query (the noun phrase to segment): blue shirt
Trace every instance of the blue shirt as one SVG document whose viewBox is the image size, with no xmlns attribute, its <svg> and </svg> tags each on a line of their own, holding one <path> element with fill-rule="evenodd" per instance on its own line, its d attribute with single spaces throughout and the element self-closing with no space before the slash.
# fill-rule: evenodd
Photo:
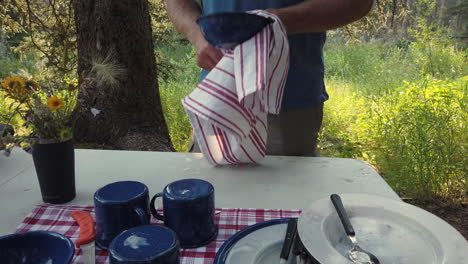
<svg viewBox="0 0 468 264">
<path fill-rule="evenodd" d="M 282 103 L 282 110 L 306 107 L 322 103 L 328 99 L 324 83 L 324 70 L 323 49 L 326 39 L 326 32 L 317 32 L 311 33 L 296 34 L 288 36 L 290 49 L 290 66 Z M 203 14 L 206 15 L 221 12 L 243 12 L 257 9 L 280 8 L 290 6 L 301 2 L 304 0 L 203 0 Z M 209 72 L 203 69 L 200 78 L 203 79 Z"/>
</svg>

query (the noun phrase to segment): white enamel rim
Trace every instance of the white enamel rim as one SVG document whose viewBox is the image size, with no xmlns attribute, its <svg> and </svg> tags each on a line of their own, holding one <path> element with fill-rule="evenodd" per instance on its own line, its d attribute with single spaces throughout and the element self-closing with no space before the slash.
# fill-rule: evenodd
<svg viewBox="0 0 468 264">
<path fill-rule="evenodd" d="M 376 210 L 385 210 L 401 216 L 416 221 L 423 228 L 431 231 L 431 235 L 437 239 L 436 243 L 440 245 L 443 255 L 441 264 L 464 264 L 468 263 L 468 243 L 462 235 L 455 229 L 447 223 L 438 217 L 424 210 L 412 205 L 396 200 L 374 195 L 348 193 L 350 194 L 339 194 L 341 197 L 345 206 L 361 206 L 370 207 Z M 298 230 L 301 240 L 306 248 L 320 263 L 347 264 L 353 264 L 352 262 L 341 255 L 335 250 L 329 242 L 323 229 L 325 221 L 330 214 L 337 214 L 329 196 L 314 202 L 306 209 L 302 212 L 298 222 Z M 313 234 L 307 230 L 321 230 Z M 305 217 L 311 215 L 315 217 Z"/>
</svg>

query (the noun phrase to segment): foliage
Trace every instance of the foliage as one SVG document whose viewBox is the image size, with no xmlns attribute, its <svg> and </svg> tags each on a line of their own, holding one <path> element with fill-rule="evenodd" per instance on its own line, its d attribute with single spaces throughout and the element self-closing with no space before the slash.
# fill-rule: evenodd
<svg viewBox="0 0 468 264">
<path fill-rule="evenodd" d="M 186 41 L 184 37 L 174 29 L 173 25 L 169 18 L 165 4 L 165 0 L 149 0 L 149 10 L 151 18 L 153 38 L 155 46 L 155 54 L 158 73 L 158 79 L 161 81 L 166 82 L 175 76 L 172 75 L 176 70 L 179 61 L 171 60 L 166 53 L 176 49 L 183 43 Z"/>
<path fill-rule="evenodd" d="M 405 82 L 403 86 L 381 97 L 368 100 L 369 105 L 364 113 L 357 115 L 359 117 L 351 128 L 354 132 L 354 141 L 359 142 L 363 157 L 379 167 L 389 183 L 397 190 L 407 195 L 419 198 L 428 198 L 435 194 L 443 196 L 462 197 L 467 190 L 468 184 L 464 158 L 468 136 L 468 131 L 465 123 L 467 119 L 466 94 L 468 90 L 468 76 L 463 79 L 453 82 L 436 80 L 428 78 L 416 83 Z"/>
<path fill-rule="evenodd" d="M 73 0 L 34 1 L 28 0 L 17 0 L 15 1 L 9 1 L 4 5 L 0 5 L 0 15 L 1 27 L 0 32 L 4 32 L 10 41 L 11 45 L 16 53 L 22 53 L 34 51 L 38 53 L 40 59 L 44 64 L 41 74 L 40 79 L 44 80 L 51 79 L 66 75 L 71 76 L 76 75 L 77 59 L 76 33 L 74 19 Z M 164 0 L 149 0 L 149 7 L 152 25 L 153 37 L 156 44 L 168 43 L 172 40 L 171 38 L 174 34 L 172 25 L 168 17 L 165 7 Z M 167 65 L 164 61 L 158 60 L 158 64 L 164 69 L 163 76 L 167 78 L 169 72 L 172 70 L 171 65 Z M 159 54 L 158 59 L 163 58 Z"/>
<path fill-rule="evenodd" d="M 19 43 L 14 43 L 13 50 L 17 53 L 36 51 L 44 64 L 42 75 L 40 79 L 58 78 L 64 75 L 74 75 L 76 68 L 76 39 L 72 0 L 33 1 L 29 0 L 8 1 L 0 11 L 0 18 L 4 21 L 2 30 L 11 40 L 19 37 Z"/>
<path fill-rule="evenodd" d="M 411 11 L 405 0 L 378 0 L 375 4 L 374 9 L 366 16 L 360 20 L 339 29 L 333 33 L 353 39 L 360 39 L 362 38 L 367 39 L 381 37 L 385 34 L 399 31 L 401 26 L 410 23 L 411 17 Z"/>
<path fill-rule="evenodd" d="M 415 40 L 412 44 L 412 48 L 414 61 L 419 69 L 422 76 L 429 75 L 437 78 L 444 79 L 449 78 L 454 79 L 462 75 L 467 74 L 468 71 L 465 51 L 457 47 L 451 40 L 444 36 L 444 32 L 442 30 L 432 26 L 428 26 L 428 22 L 421 18 L 415 30 L 409 30 Z"/>
<path fill-rule="evenodd" d="M 467 115 L 466 98 L 468 78 L 455 81 L 443 81 L 429 78 L 415 82 L 405 82 L 403 86 L 393 89 L 381 96 L 365 96 L 354 93 L 353 88 L 338 81 L 328 80 L 328 88 L 331 98 L 325 105 L 324 123 L 320 136 L 320 146 L 322 156 L 362 159 L 374 165 L 385 177 L 394 190 L 406 196 L 422 199 L 427 199 L 436 194 L 442 196 L 452 198 L 463 197 L 467 191 L 467 177 L 464 157 L 466 152 L 467 137 L 468 133 L 466 126 Z"/>
<path fill-rule="evenodd" d="M 463 162 L 467 139 L 466 122 L 466 82 L 459 79 L 468 74 L 465 51 L 459 48 L 439 29 L 433 27 L 424 19 L 420 19 L 416 28 L 409 31 L 412 36 L 412 41 L 402 41 L 386 42 L 373 41 L 365 43 L 355 42 L 329 42 L 325 49 L 328 91 L 331 98 L 325 105 L 325 114 L 324 123 L 320 137 L 320 147 L 324 156 L 341 157 L 363 159 L 373 164 L 383 174 L 394 189 L 404 195 L 425 199 L 435 194 L 455 198 L 466 195 L 466 169 Z"/>
<path fill-rule="evenodd" d="M 420 76 L 418 65 L 413 62 L 413 51 L 411 46 L 406 49 L 399 48 L 396 44 L 390 43 L 371 42 L 367 43 L 353 42 L 346 43 L 330 40 L 325 47 L 324 54 L 326 69 L 326 76 L 330 79 L 337 80 L 355 85 L 355 92 L 359 94 L 382 94 L 388 90 L 400 85 L 403 79 L 410 80 L 417 80 Z"/>
<path fill-rule="evenodd" d="M 17 34 L 26 32 L 25 30 L 26 22 L 23 15 L 23 10 L 24 5 L 19 4 L 15 1 L 0 1 L 0 32 L 1 32 L 8 37 L 11 37 Z"/>
<path fill-rule="evenodd" d="M 325 105 L 325 114 L 323 127 L 320 136 L 320 148 L 323 156 L 354 158 L 366 160 L 375 166 L 386 178 L 393 188 L 402 194 L 423 199 L 435 194 L 455 198 L 465 195 L 467 177 L 463 159 L 467 142 L 466 119 L 466 101 L 467 83 L 463 76 L 468 74 L 465 52 L 457 48 L 446 39 L 441 38 L 432 31 L 427 32 L 421 30 L 417 40 L 403 47 L 398 43 L 341 43 L 332 41 L 327 44 L 325 52 L 327 75 L 327 89 L 331 99 Z"/>
<path fill-rule="evenodd" d="M 37 63 L 36 57 L 29 53 L 24 53 L 19 56 L 12 53 L 4 37 L 0 33 L 0 78 L 4 78 L 10 75 L 18 75 L 19 72 L 25 73 L 29 73 L 33 74 L 36 73 Z"/>
<path fill-rule="evenodd" d="M 19 117 L 21 120 L 16 128 L 17 131 L 13 137 L 4 137 L 0 138 L 0 145 L 7 145 L 7 155 L 14 146 L 29 146 L 30 144 L 52 142 L 58 142 L 66 140 L 72 137 L 72 132 L 74 123 L 73 118 L 73 112 L 76 104 L 77 90 L 76 88 L 77 80 L 71 80 L 67 78 L 57 82 L 48 84 L 47 86 L 41 86 L 32 79 L 16 76 L 1 79 L 1 86 L 0 90 L 5 100 L 9 100 L 10 104 L 7 109 L 7 124 Z"/>
<path fill-rule="evenodd" d="M 177 65 L 172 76 L 164 82 L 160 82 L 160 93 L 164 116 L 170 133 L 171 140 L 175 149 L 182 152 L 187 151 L 187 147 L 191 139 L 191 125 L 182 105 L 181 99 L 189 94 L 195 88 L 198 83 L 199 69 L 196 64 L 194 51 L 191 46 L 178 43 L 164 47 L 160 47 L 157 51 L 166 56 L 165 60 L 174 65 Z"/>
<path fill-rule="evenodd" d="M 464 28 L 459 33 L 460 37 L 468 38 L 468 0 L 462 0 L 459 4 L 452 6 L 448 9 L 449 14 L 457 16 L 459 19 L 458 24 L 460 28 Z"/>
<path fill-rule="evenodd" d="M 149 11 L 151 18 L 152 29 L 153 35 L 153 39 L 157 45 L 162 43 L 167 44 L 170 42 L 174 30 L 171 22 L 168 15 L 165 4 L 165 0 L 149 0 Z"/>
<path fill-rule="evenodd" d="M 428 25 L 435 26 L 440 29 L 443 29 L 446 35 L 452 35 L 458 28 L 455 22 L 457 18 L 447 11 L 447 1 L 421 0 L 376 0 L 374 9 L 365 17 L 353 23 L 334 31 L 330 31 L 331 35 L 338 35 L 349 40 L 368 40 L 377 38 L 396 39 L 411 39 L 407 29 L 415 29 L 422 19 L 427 21 Z M 455 9 L 462 12 L 463 5 Z"/>
<path fill-rule="evenodd" d="M 455 45 L 448 39 L 441 36 L 440 32 L 434 32 L 425 26 L 421 25 L 419 30 L 412 31 L 415 40 L 411 42 L 402 42 L 380 41 L 376 40 L 368 42 L 348 42 L 343 45 L 342 41 L 329 40 L 325 46 L 324 55 L 326 67 L 326 76 L 331 79 L 351 83 L 356 87 L 355 92 L 364 95 L 380 95 L 401 85 L 402 80 L 415 81 L 422 79 L 427 75 L 440 79 L 455 79 L 468 74 L 468 66 L 466 52 Z"/>
</svg>

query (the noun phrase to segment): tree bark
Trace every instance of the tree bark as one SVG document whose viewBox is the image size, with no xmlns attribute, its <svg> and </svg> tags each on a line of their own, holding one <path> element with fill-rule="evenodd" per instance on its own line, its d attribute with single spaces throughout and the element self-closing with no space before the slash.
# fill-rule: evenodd
<svg viewBox="0 0 468 264">
<path fill-rule="evenodd" d="M 79 87 L 77 120 L 74 132 L 75 140 L 80 143 L 89 143 L 93 145 L 103 145 L 114 149 L 174 151 L 163 114 L 159 94 L 150 20 L 147 0 L 75 0 L 74 5 L 77 34 Z M 112 61 L 124 69 L 124 74 L 116 75 L 117 82 L 113 84 L 98 82 L 93 76 L 92 69 L 93 61 L 100 61 L 112 54 Z M 91 112 L 92 107 L 101 111 L 96 116 Z"/>
</svg>

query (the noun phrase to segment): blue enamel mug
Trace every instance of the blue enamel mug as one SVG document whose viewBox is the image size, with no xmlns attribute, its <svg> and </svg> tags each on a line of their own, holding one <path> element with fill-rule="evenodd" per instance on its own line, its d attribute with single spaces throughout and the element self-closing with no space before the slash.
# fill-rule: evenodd
<svg viewBox="0 0 468 264">
<path fill-rule="evenodd" d="M 118 235 L 111 243 L 109 247 L 109 258 L 110 264 L 179 264 L 179 242 L 174 231 L 166 227 L 153 225 L 145 225 L 143 226 L 135 227 L 125 231 Z"/>
<path fill-rule="evenodd" d="M 214 188 L 212 184 L 206 181 L 198 179 L 185 179 L 170 183 L 164 188 L 163 192 L 155 195 L 152 199 L 150 205 L 150 210 L 154 217 L 164 222 L 165 226 L 171 229 L 177 234 L 181 248 L 195 248 L 203 246 L 209 243 L 215 239 L 218 233 L 218 228 L 215 222 Z M 154 204 L 155 200 L 162 196 L 163 206 L 163 215 L 159 214 L 156 209 Z"/>
<path fill-rule="evenodd" d="M 142 225 L 146 225 L 150 223 L 149 203 L 149 192 L 147 186 L 142 183 L 134 181 L 121 181 L 109 184 L 96 191 L 94 195 L 94 200 L 96 216 L 96 244 L 103 249 L 107 249 L 109 245 L 115 237 L 125 230 Z"/>
</svg>

